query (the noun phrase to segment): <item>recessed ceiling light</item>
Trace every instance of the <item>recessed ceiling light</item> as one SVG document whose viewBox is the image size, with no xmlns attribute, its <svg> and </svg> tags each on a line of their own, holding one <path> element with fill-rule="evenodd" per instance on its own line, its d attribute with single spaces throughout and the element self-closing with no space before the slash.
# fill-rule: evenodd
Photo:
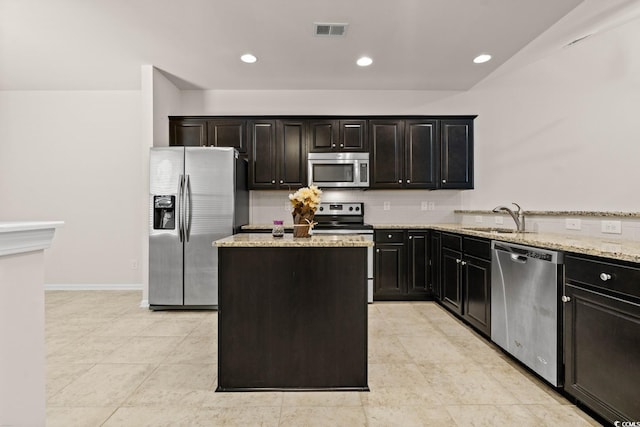
<svg viewBox="0 0 640 427">
<path fill-rule="evenodd" d="M 248 53 L 243 55 L 240 58 L 243 62 L 248 63 L 254 63 L 257 61 L 257 57 L 251 54 Z"/>
<path fill-rule="evenodd" d="M 488 62 L 492 58 L 491 55 L 487 54 L 482 54 L 474 58 L 473 62 L 477 64 Z"/>
<path fill-rule="evenodd" d="M 369 57 L 364 56 L 364 57 L 359 58 L 356 63 L 357 63 L 358 66 L 365 67 L 371 65 L 373 62 L 373 60 Z"/>
</svg>

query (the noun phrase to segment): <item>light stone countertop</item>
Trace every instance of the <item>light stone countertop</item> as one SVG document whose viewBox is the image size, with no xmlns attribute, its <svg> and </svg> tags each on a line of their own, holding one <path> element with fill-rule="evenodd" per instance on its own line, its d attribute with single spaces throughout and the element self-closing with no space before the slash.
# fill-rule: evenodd
<svg viewBox="0 0 640 427">
<path fill-rule="evenodd" d="M 268 233 L 241 233 L 212 242 L 213 245 L 219 247 L 369 247 L 373 246 L 373 242 L 366 240 L 361 236 L 353 235 L 314 235 L 309 238 L 294 238 L 292 234 L 286 234 L 281 238 L 276 238 Z"/>
<path fill-rule="evenodd" d="M 640 263 L 640 241 L 599 238 L 590 236 L 579 236 L 551 233 L 528 232 L 524 233 L 499 233 L 483 231 L 471 230 L 467 226 L 459 224 L 433 224 L 427 228 L 435 230 L 453 232 L 473 236 L 514 243 L 562 251 L 571 252 Z M 412 225 L 405 228 L 414 228 Z"/>
<path fill-rule="evenodd" d="M 526 210 L 522 213 L 529 216 L 571 216 L 594 217 L 605 217 L 628 218 L 640 218 L 640 212 L 630 212 L 608 211 L 542 211 Z M 509 215 L 505 212 L 494 212 L 491 210 L 454 210 L 454 213 L 459 214 L 478 215 L 485 214 L 498 214 Z"/>
<path fill-rule="evenodd" d="M 499 233 L 484 231 L 472 230 L 468 227 L 477 228 L 481 227 L 458 224 L 399 224 L 374 224 L 374 230 L 387 229 L 391 230 L 395 229 L 434 230 L 457 233 L 477 237 L 562 251 L 589 255 L 618 260 L 640 263 L 640 241 L 601 238 L 590 236 L 582 236 L 553 233 L 540 233 L 536 232 L 518 233 Z M 272 229 L 267 225 L 252 225 L 253 229 L 257 230 L 264 229 Z M 268 234 L 263 234 L 267 240 L 273 238 Z M 276 244 L 269 244 L 265 243 L 260 246 L 276 246 Z M 289 246 L 299 246 L 294 243 Z M 317 239 L 321 236 L 313 236 Z M 282 247 L 288 244 L 281 244 Z M 343 236 L 348 238 L 353 236 Z"/>
</svg>

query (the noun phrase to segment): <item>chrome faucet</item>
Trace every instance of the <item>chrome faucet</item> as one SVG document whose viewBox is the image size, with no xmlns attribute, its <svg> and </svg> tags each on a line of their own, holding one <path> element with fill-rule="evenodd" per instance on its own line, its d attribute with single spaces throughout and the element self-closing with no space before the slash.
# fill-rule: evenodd
<svg viewBox="0 0 640 427">
<path fill-rule="evenodd" d="M 516 225 L 517 232 L 525 232 L 525 219 L 524 212 L 520 206 L 515 203 L 511 203 L 517 207 L 517 211 L 515 212 L 511 209 L 505 206 L 499 206 L 493 209 L 493 212 L 497 213 L 501 211 L 505 211 L 510 214 Z"/>
</svg>

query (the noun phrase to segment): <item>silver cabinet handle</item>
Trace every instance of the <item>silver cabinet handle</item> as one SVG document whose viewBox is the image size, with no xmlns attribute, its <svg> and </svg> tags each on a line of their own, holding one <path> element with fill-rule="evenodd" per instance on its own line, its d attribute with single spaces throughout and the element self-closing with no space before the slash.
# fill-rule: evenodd
<svg viewBox="0 0 640 427">
<path fill-rule="evenodd" d="M 467 264 L 467 262 L 463 261 L 461 261 L 461 265 L 463 265 L 463 266 Z"/>
<path fill-rule="evenodd" d="M 456 263 L 459 263 L 457 264 L 461 263 L 461 260 L 460 259 L 456 259 Z"/>
<path fill-rule="evenodd" d="M 561 298 L 561 301 L 564 303 L 570 302 L 571 300 L 572 299 L 568 296 L 564 296 L 564 294 Z"/>
<path fill-rule="evenodd" d="M 340 147 L 344 147 L 344 144 L 340 144 Z"/>
<path fill-rule="evenodd" d="M 376 249 L 376 252 L 379 253 L 380 251 L 380 249 Z"/>
<path fill-rule="evenodd" d="M 390 234 L 388 234 L 388 238 L 392 238 L 392 235 Z"/>
<path fill-rule="evenodd" d="M 599 276 L 602 281 L 606 281 L 611 279 L 613 277 L 609 274 L 604 272 L 599 275 L 601 276 Z"/>
<path fill-rule="evenodd" d="M 283 184 L 284 181 L 282 180 L 280 180 L 280 184 Z"/>
<path fill-rule="evenodd" d="M 332 148 L 335 148 L 336 144 L 334 144 L 336 143 L 332 144 Z"/>
<path fill-rule="evenodd" d="M 398 183 L 402 183 L 402 180 L 398 180 Z"/>
<path fill-rule="evenodd" d="M 410 180 L 406 180 L 406 183 L 410 183 L 411 181 Z"/>
<path fill-rule="evenodd" d="M 409 239 L 412 240 L 412 237 L 414 236 L 409 236 Z"/>
<path fill-rule="evenodd" d="M 272 180 L 271 183 L 274 184 L 275 184 L 275 180 Z"/>
<path fill-rule="evenodd" d="M 443 178 L 442 183 L 446 183 L 446 180 L 444 179 Z"/>
</svg>

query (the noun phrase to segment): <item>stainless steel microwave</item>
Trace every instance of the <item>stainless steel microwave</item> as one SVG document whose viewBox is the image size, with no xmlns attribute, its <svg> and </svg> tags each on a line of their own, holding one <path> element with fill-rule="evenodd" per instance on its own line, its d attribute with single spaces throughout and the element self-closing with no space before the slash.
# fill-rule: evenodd
<svg viewBox="0 0 640 427">
<path fill-rule="evenodd" d="M 317 186 L 323 188 L 365 188 L 369 187 L 369 153 L 355 152 L 334 152 L 330 153 L 308 153 L 308 184 Z"/>
</svg>

